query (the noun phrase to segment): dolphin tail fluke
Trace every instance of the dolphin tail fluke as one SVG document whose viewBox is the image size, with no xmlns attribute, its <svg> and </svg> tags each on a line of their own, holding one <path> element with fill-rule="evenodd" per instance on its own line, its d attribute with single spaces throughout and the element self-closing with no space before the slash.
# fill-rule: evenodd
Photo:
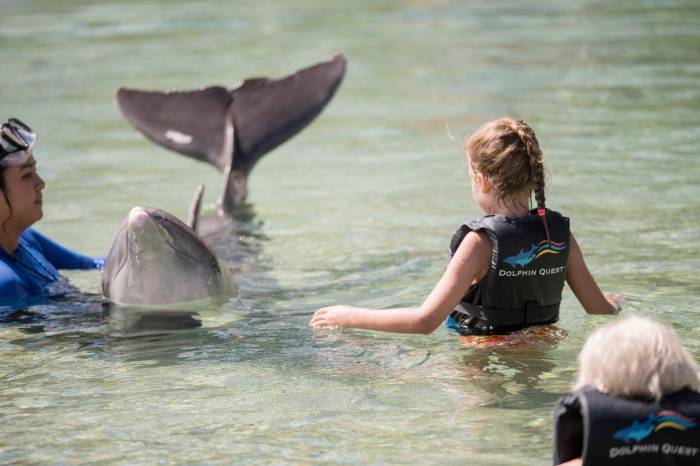
<svg viewBox="0 0 700 466">
<path fill-rule="evenodd" d="M 200 209 L 204 191 L 204 185 L 200 184 L 195 191 L 188 213 L 188 217 L 187 224 L 192 230 L 196 232 L 199 216 Z"/>
<path fill-rule="evenodd" d="M 221 155 L 225 141 L 225 128 L 229 118 L 229 110 L 231 103 L 230 91 L 222 87 L 215 86 L 196 91 L 174 92 L 142 91 L 120 87 L 116 93 L 116 101 L 124 117 L 138 130 L 154 142 L 169 149 L 198 160 L 210 163 L 223 171 L 224 165 Z"/>
<path fill-rule="evenodd" d="M 300 70 L 281 79 L 254 78 L 245 80 L 242 85 L 232 91 L 216 86 L 194 91 L 176 92 L 143 91 L 124 88 L 117 89 L 116 100 L 125 118 L 137 129 L 157 144 L 200 161 L 211 163 L 224 173 L 224 187 L 219 198 L 219 211 L 228 213 L 247 196 L 247 177 L 255 164 L 266 154 L 298 133 L 314 120 L 331 100 L 344 77 L 347 60 L 339 53 L 330 60 Z"/>
<path fill-rule="evenodd" d="M 346 59 L 339 53 L 330 60 L 300 70 L 284 78 L 274 80 L 263 78 L 249 79 L 231 92 L 233 99 L 231 112 L 236 136 L 236 155 L 233 168 L 248 174 L 256 162 L 264 155 L 292 137 L 313 121 L 331 100 L 343 79 L 346 67 Z"/>
<path fill-rule="evenodd" d="M 244 201 L 247 195 L 247 178 L 254 165 L 266 154 L 298 133 L 314 120 L 331 100 L 343 79 L 346 67 L 346 59 L 341 55 L 336 55 L 332 59 L 298 71 L 286 77 L 275 80 L 264 78 L 249 79 L 231 92 L 232 102 L 230 110 L 231 127 L 225 127 L 223 147 L 220 160 L 223 173 L 222 190 L 217 202 L 218 215 L 232 214 L 235 207 Z M 226 148 L 230 141 L 231 146 L 228 152 Z"/>
</svg>

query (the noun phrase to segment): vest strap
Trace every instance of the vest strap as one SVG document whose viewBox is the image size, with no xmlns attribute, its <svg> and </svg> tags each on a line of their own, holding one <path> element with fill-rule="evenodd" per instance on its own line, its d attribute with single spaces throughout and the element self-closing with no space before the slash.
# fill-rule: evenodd
<svg viewBox="0 0 700 466">
<path fill-rule="evenodd" d="M 542 306 L 535 301 L 529 301 L 525 307 L 521 309 L 501 309 L 489 308 L 468 303 L 463 301 L 455 309 L 456 312 L 480 319 L 486 321 L 489 325 L 498 326 L 546 324 L 553 323 L 558 320 L 559 310 L 559 303 L 551 305 Z"/>
</svg>

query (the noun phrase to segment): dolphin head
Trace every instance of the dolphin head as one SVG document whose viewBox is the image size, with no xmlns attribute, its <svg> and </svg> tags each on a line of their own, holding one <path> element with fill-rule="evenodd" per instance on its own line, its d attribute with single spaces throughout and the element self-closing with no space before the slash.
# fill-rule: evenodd
<svg viewBox="0 0 700 466">
<path fill-rule="evenodd" d="M 213 253 L 192 230 L 175 217 L 159 209 L 134 207 L 122 223 L 106 261 L 102 277 L 103 294 L 111 301 L 118 304 L 155 305 L 181 303 L 234 294 L 234 288 L 227 269 L 221 265 Z"/>
</svg>

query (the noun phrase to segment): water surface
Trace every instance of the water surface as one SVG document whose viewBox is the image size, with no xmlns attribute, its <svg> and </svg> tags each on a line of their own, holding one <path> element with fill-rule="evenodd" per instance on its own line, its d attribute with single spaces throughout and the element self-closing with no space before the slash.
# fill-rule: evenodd
<svg viewBox="0 0 700 466">
<path fill-rule="evenodd" d="M 627 295 L 624 312 L 653 316 L 671 324 L 695 357 L 700 360 L 700 280 L 700 7 L 693 1 L 628 2 L 546 1 L 530 7 L 517 2 L 384 1 L 344 4 L 307 0 L 303 2 L 4 1 L 0 1 L 1 117 L 19 116 L 38 131 L 37 159 L 46 182 L 45 217 L 37 228 L 68 246 L 93 255 L 106 254 L 121 219 L 133 205 L 156 206 L 184 217 L 196 184 L 207 184 L 206 207 L 212 211 L 220 177 L 211 167 L 177 156 L 148 142 L 121 118 L 111 97 L 118 85 L 155 89 L 191 89 L 215 83 L 232 87 L 245 77 L 263 75 L 278 77 L 343 51 L 349 61 L 347 76 L 335 99 L 312 126 L 268 156 L 255 169 L 248 186 L 254 218 L 240 240 L 244 246 L 239 297 L 223 305 L 198 310 L 194 324 L 182 329 L 124 336 L 124 322 L 101 305 L 98 273 L 76 272 L 66 274 L 85 294 L 2 314 L 0 329 L 0 462 L 150 464 L 154 463 L 545 464 L 551 459 L 553 403 L 573 382 L 576 354 L 590 331 L 611 318 L 586 316 L 570 292 L 565 293 L 556 343 L 540 342 L 526 348 L 466 349 L 455 335 L 442 328 L 428 336 L 405 336 L 356 331 L 313 331 L 306 325 L 316 307 L 339 302 L 378 307 L 419 304 L 440 276 L 449 239 L 462 220 L 481 214 L 472 199 L 458 143 L 484 121 L 509 113 L 524 119 L 536 129 L 546 156 L 548 205 L 571 216 L 573 230 L 602 289 Z"/>
</svg>

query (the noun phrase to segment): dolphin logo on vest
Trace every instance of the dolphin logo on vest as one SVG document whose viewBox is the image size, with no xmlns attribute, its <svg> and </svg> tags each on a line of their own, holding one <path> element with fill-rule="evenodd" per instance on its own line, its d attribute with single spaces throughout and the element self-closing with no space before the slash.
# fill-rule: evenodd
<svg viewBox="0 0 700 466">
<path fill-rule="evenodd" d="M 521 266 L 519 267 L 524 267 L 536 259 L 546 254 L 557 254 L 567 247 L 565 242 L 558 242 L 549 241 L 545 239 L 536 244 L 532 243 L 531 248 L 527 251 L 521 249 L 517 255 L 507 257 L 502 261 L 514 267 Z"/>
<path fill-rule="evenodd" d="M 613 436 L 614 439 L 621 440 L 627 444 L 633 441 L 639 442 L 649 437 L 652 433 L 665 428 L 672 428 L 683 431 L 697 426 L 694 419 L 690 419 L 677 412 L 668 410 L 664 410 L 657 413 L 656 415 L 650 413 L 646 420 L 641 420 L 635 419 L 631 425 L 615 432 Z"/>
</svg>

